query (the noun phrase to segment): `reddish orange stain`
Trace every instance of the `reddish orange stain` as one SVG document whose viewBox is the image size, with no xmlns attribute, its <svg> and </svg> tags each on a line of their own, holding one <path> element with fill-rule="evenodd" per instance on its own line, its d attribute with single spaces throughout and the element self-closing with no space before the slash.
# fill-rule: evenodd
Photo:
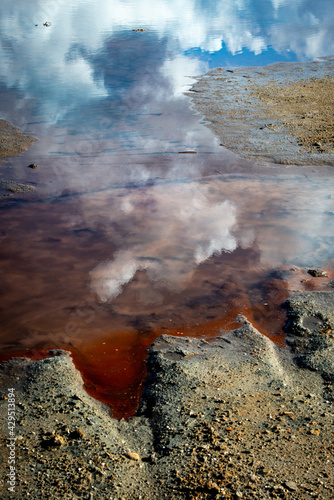
<svg viewBox="0 0 334 500">
<path fill-rule="evenodd" d="M 226 331 L 240 328 L 241 324 L 236 319 L 238 315 L 242 315 L 259 331 L 268 337 L 278 345 L 285 347 L 285 336 L 283 332 L 283 327 L 286 320 L 285 310 L 280 306 L 288 296 L 287 282 L 279 280 L 274 280 L 266 285 L 267 295 L 266 302 L 256 305 L 251 304 L 249 300 L 245 300 L 246 304 L 234 304 L 223 317 L 218 317 L 202 323 L 167 326 L 159 326 L 155 328 L 148 326 L 141 331 L 132 329 L 115 332 L 96 338 L 87 341 L 78 350 L 75 346 L 66 344 L 50 345 L 52 349 L 58 348 L 70 351 L 75 365 L 82 375 L 87 392 L 92 396 L 110 407 L 112 416 L 116 418 L 128 418 L 134 415 L 138 408 L 143 388 L 144 381 L 147 376 L 146 361 L 148 348 L 160 335 L 166 334 L 175 336 L 205 338 L 209 341 L 223 335 Z M 14 356 L 24 356 L 36 360 L 48 357 L 50 353 L 46 345 L 41 349 L 14 350 L 0 357 L 1 362 Z M 304 272 L 301 277 L 308 279 L 303 283 L 306 288 L 317 289 L 320 281 L 311 277 Z M 296 282 L 300 288 L 301 276 L 296 271 Z M 327 280 L 333 277 L 331 272 Z"/>
<path fill-rule="evenodd" d="M 285 319 L 285 314 L 283 310 L 266 311 L 266 305 L 252 308 L 245 308 L 231 311 L 223 318 L 218 318 L 201 324 L 159 328 L 148 332 L 126 331 L 115 333 L 87 341 L 79 351 L 72 346 L 62 345 L 56 347 L 70 351 L 75 365 L 82 374 L 86 390 L 90 395 L 109 406 L 113 417 L 118 418 L 129 418 L 135 414 L 139 404 L 145 379 L 147 375 L 146 363 L 148 347 L 161 335 L 166 334 L 176 336 L 186 336 L 213 339 L 224 334 L 224 331 L 240 328 L 241 324 L 235 320 L 237 314 L 242 314 L 257 328 L 279 345 L 284 345 L 284 337 L 282 330 Z M 43 349 L 20 351 L 1 356 L 2 361 L 14 356 L 24 356 L 35 360 L 45 358 L 49 356 L 48 348 Z"/>
</svg>

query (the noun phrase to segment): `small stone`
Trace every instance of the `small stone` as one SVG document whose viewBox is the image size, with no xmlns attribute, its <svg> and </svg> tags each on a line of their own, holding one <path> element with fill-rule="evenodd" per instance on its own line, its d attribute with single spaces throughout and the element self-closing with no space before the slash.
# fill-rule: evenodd
<svg viewBox="0 0 334 500">
<path fill-rule="evenodd" d="M 73 430 L 70 434 L 70 438 L 75 439 L 81 439 L 85 437 L 85 435 L 83 431 L 79 428 L 80 429 Z"/>
<path fill-rule="evenodd" d="M 210 481 L 207 482 L 206 487 L 208 491 L 215 492 L 220 492 L 220 487 L 214 482 L 210 480 Z"/>
<path fill-rule="evenodd" d="M 135 461 L 139 461 L 140 459 L 140 458 L 139 454 L 138 454 L 134 452 L 127 452 L 126 451 L 125 456 L 128 458 Z"/>
<path fill-rule="evenodd" d="M 272 470 L 266 467 L 262 467 L 260 471 L 261 474 L 264 475 L 270 475 L 272 471 Z"/>
<path fill-rule="evenodd" d="M 326 276 L 326 273 L 323 271 L 319 269 L 310 269 L 307 271 L 311 276 L 316 277 L 322 277 Z"/>
<path fill-rule="evenodd" d="M 28 168 L 35 169 L 39 166 L 38 165 L 33 163 L 33 164 L 28 165 Z"/>
<path fill-rule="evenodd" d="M 310 434 L 318 436 L 320 435 L 320 430 L 318 429 L 311 429 L 309 432 Z"/>
<path fill-rule="evenodd" d="M 298 488 L 295 482 L 293 481 L 286 481 L 284 484 L 285 487 L 292 491 L 296 491 Z"/>
<path fill-rule="evenodd" d="M 55 448 L 60 447 L 65 444 L 65 439 L 61 436 L 57 434 L 48 439 L 44 440 L 43 445 L 47 448 Z"/>
</svg>

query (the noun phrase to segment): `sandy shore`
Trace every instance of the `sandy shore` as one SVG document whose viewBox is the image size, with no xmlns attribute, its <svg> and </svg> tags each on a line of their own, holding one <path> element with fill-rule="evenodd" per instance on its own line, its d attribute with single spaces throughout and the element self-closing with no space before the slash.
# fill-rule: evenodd
<svg viewBox="0 0 334 500">
<path fill-rule="evenodd" d="M 334 165 L 334 59 L 326 59 L 322 61 L 306 63 L 280 63 L 263 67 L 239 68 L 232 70 L 217 68 L 200 77 L 189 93 L 194 101 L 195 106 L 204 116 L 209 126 L 220 139 L 222 145 L 243 157 L 269 163 L 303 165 Z"/>
<path fill-rule="evenodd" d="M 32 143 L 37 140 L 35 137 L 21 133 L 19 129 L 8 122 L 0 119 L 0 161 L 6 158 L 17 156 L 29 148 Z M 19 183 L 10 179 L 0 177 L 0 198 L 11 196 L 16 193 L 25 193 L 34 190 L 34 187 L 26 184 Z"/>
</svg>

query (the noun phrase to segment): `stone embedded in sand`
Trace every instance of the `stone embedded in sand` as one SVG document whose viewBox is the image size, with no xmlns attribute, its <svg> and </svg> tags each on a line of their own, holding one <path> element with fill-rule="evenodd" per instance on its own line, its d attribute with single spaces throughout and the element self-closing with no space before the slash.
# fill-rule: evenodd
<svg viewBox="0 0 334 500">
<path fill-rule="evenodd" d="M 70 438 L 73 439 L 83 439 L 85 436 L 84 432 L 79 428 L 74 430 L 70 433 Z"/>
<path fill-rule="evenodd" d="M 320 435 L 320 430 L 318 429 L 312 429 L 309 431 L 309 435 L 310 434 L 318 436 Z"/>
<path fill-rule="evenodd" d="M 127 452 L 126 451 L 125 456 L 128 458 L 135 461 L 139 461 L 140 459 L 140 458 L 139 454 L 138 454 L 134 452 Z"/>
<path fill-rule="evenodd" d="M 58 448 L 65 444 L 65 440 L 61 435 L 57 434 L 49 438 L 44 440 L 43 445 L 46 448 L 50 449 L 54 448 Z"/>
<path fill-rule="evenodd" d="M 206 485 L 206 489 L 210 492 L 214 492 L 219 493 L 221 489 L 220 488 L 217 484 L 217 483 L 211 480 L 209 481 L 208 481 Z"/>
<path fill-rule="evenodd" d="M 296 491 L 298 488 L 295 482 L 293 481 L 286 481 L 284 484 L 285 487 L 292 491 Z"/>
</svg>

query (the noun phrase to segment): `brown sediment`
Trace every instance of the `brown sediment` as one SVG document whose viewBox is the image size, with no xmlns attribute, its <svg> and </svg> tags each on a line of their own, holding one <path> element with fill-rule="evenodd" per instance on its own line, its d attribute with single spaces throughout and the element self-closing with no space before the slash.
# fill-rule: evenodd
<svg viewBox="0 0 334 500">
<path fill-rule="evenodd" d="M 176 337 L 202 338 L 213 342 L 217 337 L 226 335 L 228 331 L 238 328 L 242 325 L 237 319 L 240 314 L 249 319 L 252 323 L 260 325 L 260 330 L 279 346 L 285 346 L 283 328 L 286 318 L 285 312 L 277 305 L 270 318 L 270 313 L 266 312 L 266 305 L 249 308 L 241 308 L 229 312 L 224 318 L 219 318 L 200 324 L 194 325 L 188 324 L 176 327 L 165 327 L 143 333 L 132 331 L 123 331 L 94 340 L 87 340 L 80 350 L 69 349 L 68 346 L 58 346 L 71 351 L 76 366 L 81 373 L 85 382 L 85 388 L 89 394 L 110 407 L 115 418 L 129 418 L 136 413 L 142 394 L 143 384 L 147 376 L 147 369 L 146 362 L 148 349 L 159 336 L 167 334 Z"/>
<path fill-rule="evenodd" d="M 334 165 L 334 126 L 333 122 L 334 104 L 334 61 L 332 57 L 317 62 L 303 63 L 279 63 L 260 68 L 253 67 L 230 70 L 219 68 L 199 77 L 197 82 L 192 88 L 190 94 L 196 107 L 204 116 L 209 126 L 222 141 L 222 145 L 244 157 L 272 163 L 291 165 Z"/>
<path fill-rule="evenodd" d="M 293 136 L 297 138 L 299 144 L 308 151 L 312 150 L 334 154 L 334 77 L 328 77 L 322 78 L 313 78 L 285 84 L 277 84 L 273 81 L 266 84 L 262 87 L 254 90 L 253 94 L 261 100 L 263 114 L 269 119 L 275 116 L 289 129 Z M 265 125 L 270 128 L 269 124 Z"/>
<path fill-rule="evenodd" d="M 33 142 L 37 140 L 35 137 L 24 134 L 16 127 L 10 123 L 4 120 L 0 120 L 0 159 L 2 159 L 17 156 L 30 147 Z"/>
<path fill-rule="evenodd" d="M 0 160 L 3 159 L 20 155 L 23 152 L 30 147 L 33 142 L 37 140 L 35 137 L 24 134 L 16 127 L 4 120 L 0 120 Z M 35 189 L 34 187 L 26 184 L 19 183 L 9 179 L 0 179 L 0 198 L 11 196 L 16 193 L 26 193 Z"/>
<path fill-rule="evenodd" d="M 202 338 L 210 342 L 215 341 L 219 337 L 224 337 L 229 331 L 242 327 L 238 317 L 248 318 L 266 336 L 281 347 L 285 347 L 285 336 L 283 332 L 283 328 L 286 318 L 285 311 L 277 304 L 268 307 L 268 304 L 249 306 L 241 305 L 237 308 L 229 310 L 225 316 L 201 323 L 194 324 L 190 316 L 188 323 L 176 326 L 174 324 L 154 329 L 147 326 L 146 331 L 137 331 L 133 329 L 119 331 L 92 339 L 87 339 L 79 348 L 74 344 L 68 344 L 60 342 L 44 341 L 45 347 L 25 350 L 12 349 L 4 355 L 0 356 L 0 361 L 22 356 L 35 360 L 45 359 L 48 355 L 50 349 L 65 349 L 71 353 L 75 365 L 82 375 L 87 392 L 93 397 L 110 407 L 113 417 L 126 419 L 133 416 L 136 412 L 142 395 L 143 385 L 148 373 L 146 364 L 148 348 L 162 335 L 170 335 L 176 337 Z M 283 301 L 288 295 L 282 291 L 279 296 Z"/>
</svg>

